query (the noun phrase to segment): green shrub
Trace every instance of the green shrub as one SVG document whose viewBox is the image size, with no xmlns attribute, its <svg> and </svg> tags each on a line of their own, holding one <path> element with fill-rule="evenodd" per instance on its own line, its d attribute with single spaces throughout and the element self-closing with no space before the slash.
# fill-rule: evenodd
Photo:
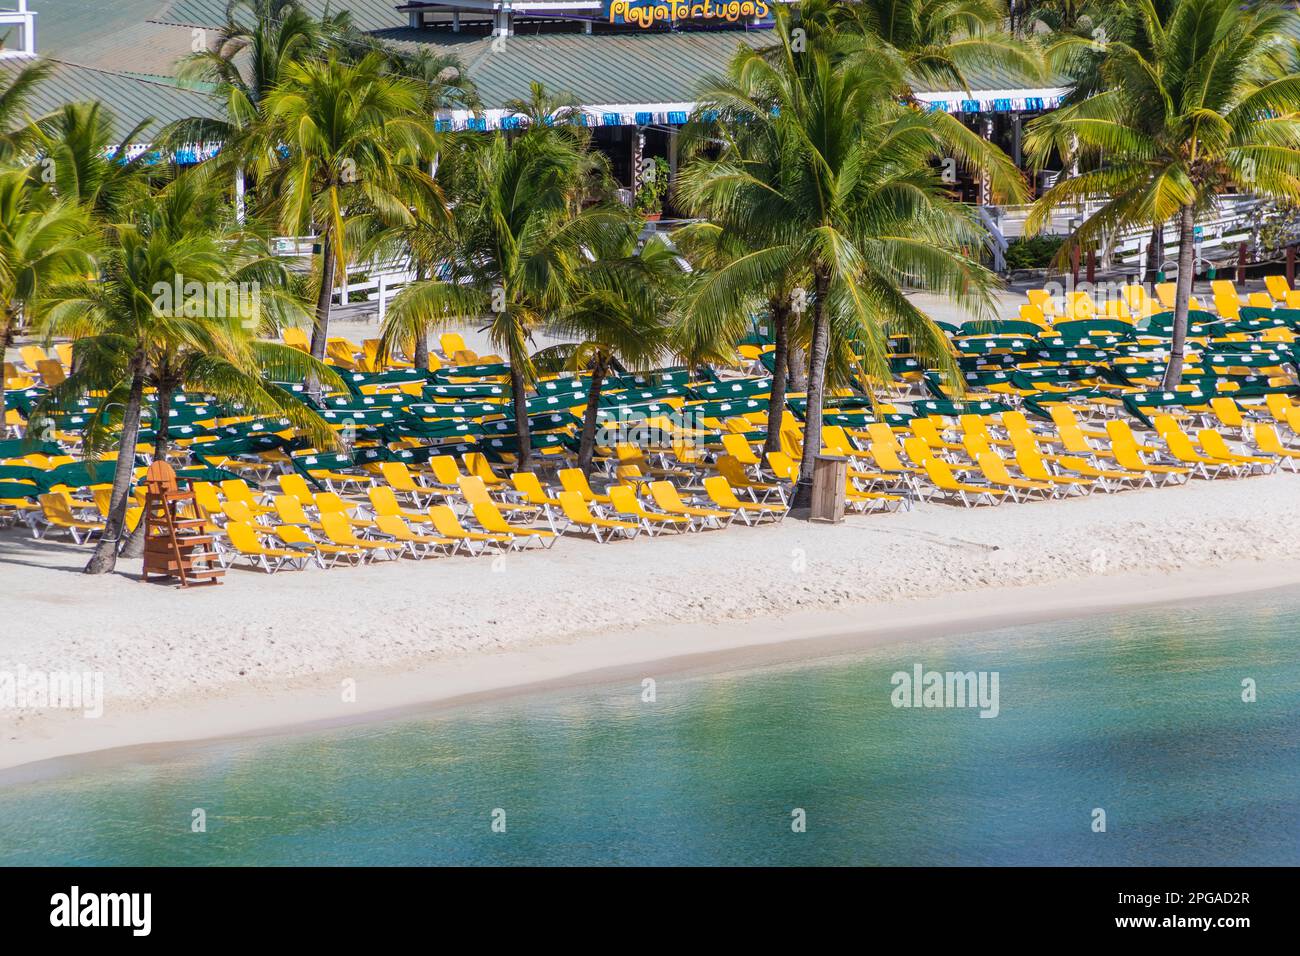
<svg viewBox="0 0 1300 956">
<path fill-rule="evenodd" d="M 1040 269 L 1048 267 L 1065 240 L 1064 236 L 1041 235 L 1030 238 L 1015 239 L 1009 242 L 1005 257 L 1008 270 L 1027 269 Z"/>
</svg>

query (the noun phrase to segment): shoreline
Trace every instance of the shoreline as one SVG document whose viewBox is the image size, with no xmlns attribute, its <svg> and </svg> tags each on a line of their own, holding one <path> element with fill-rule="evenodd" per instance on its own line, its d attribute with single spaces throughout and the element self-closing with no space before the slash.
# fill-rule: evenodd
<svg viewBox="0 0 1300 956">
<path fill-rule="evenodd" d="M 198 702 L 171 702 L 95 719 L 61 720 L 58 735 L 43 734 L 8 743 L 0 755 L 0 786 L 13 786 L 128 762 L 150 762 L 237 740 L 286 738 L 329 729 L 431 715 L 476 703 L 634 679 L 676 677 L 760 667 L 802 664 L 917 638 L 928 643 L 951 636 L 1047 621 L 1075 619 L 1137 608 L 1246 595 L 1300 584 L 1300 561 L 1264 559 L 1188 568 L 1173 574 L 1115 574 L 1012 587 L 989 587 L 881 605 L 858 605 L 722 624 L 634 628 L 601 637 L 460 656 L 397 672 L 391 667 L 324 672 L 270 696 L 264 689 L 212 695 Z M 356 702 L 343 702 L 340 687 L 345 678 L 356 682 Z"/>
</svg>

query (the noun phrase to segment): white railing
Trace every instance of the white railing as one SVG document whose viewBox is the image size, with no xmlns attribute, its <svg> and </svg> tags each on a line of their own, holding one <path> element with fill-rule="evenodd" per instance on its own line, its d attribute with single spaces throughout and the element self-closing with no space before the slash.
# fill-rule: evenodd
<svg viewBox="0 0 1300 956">
<path fill-rule="evenodd" d="M 1207 263 L 1235 262 L 1240 243 L 1245 242 L 1253 248 L 1256 241 L 1258 198 L 1243 194 L 1226 194 L 1219 197 L 1214 209 L 1197 221 L 1197 254 L 1198 268 Z M 1151 229 L 1133 229 L 1113 238 L 1108 249 L 1100 252 L 1102 259 L 1108 251 L 1114 267 L 1141 272 L 1146 271 Z M 989 227 L 990 235 L 1011 238 L 1023 236 L 1025 224 L 1033 205 L 981 207 L 980 217 Z M 1096 200 L 1056 209 L 1042 233 L 1050 235 L 1066 235 L 1101 209 L 1104 201 Z M 1176 223 L 1170 223 L 1164 228 L 1160 267 L 1171 276 L 1175 273 L 1179 241 Z"/>
</svg>

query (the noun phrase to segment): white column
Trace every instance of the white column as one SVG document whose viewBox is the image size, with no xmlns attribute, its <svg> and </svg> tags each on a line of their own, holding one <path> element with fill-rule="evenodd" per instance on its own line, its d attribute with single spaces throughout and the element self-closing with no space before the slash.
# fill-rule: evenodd
<svg viewBox="0 0 1300 956">
<path fill-rule="evenodd" d="M 245 221 L 246 213 L 245 191 L 246 193 L 245 171 L 241 164 L 235 171 L 235 208 L 236 222 L 242 225 Z"/>
</svg>

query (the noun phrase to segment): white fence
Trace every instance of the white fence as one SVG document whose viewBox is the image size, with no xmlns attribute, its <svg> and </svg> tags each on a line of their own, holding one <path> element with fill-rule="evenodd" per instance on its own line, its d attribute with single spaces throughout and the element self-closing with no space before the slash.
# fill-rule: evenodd
<svg viewBox="0 0 1300 956">
<path fill-rule="evenodd" d="M 1199 219 L 1197 225 L 1197 270 L 1209 264 L 1224 266 L 1236 264 L 1240 244 L 1245 241 L 1252 256 L 1257 240 L 1259 199 L 1250 195 L 1228 194 L 1219 197 L 1214 210 Z M 1098 255 L 1102 261 L 1110 260 L 1110 267 L 1140 273 L 1146 271 L 1151 231 L 1146 229 L 1126 232 L 1114 238 Z M 980 217 L 989 230 L 994 245 L 1025 235 L 1025 223 L 1033 206 L 981 207 Z M 1049 235 L 1066 235 L 1102 208 L 1103 202 L 1095 201 L 1057 210 L 1042 232 Z M 1179 238 L 1176 223 L 1169 223 L 1163 231 L 1164 246 L 1159 265 L 1171 278 L 1176 274 Z"/>
</svg>

